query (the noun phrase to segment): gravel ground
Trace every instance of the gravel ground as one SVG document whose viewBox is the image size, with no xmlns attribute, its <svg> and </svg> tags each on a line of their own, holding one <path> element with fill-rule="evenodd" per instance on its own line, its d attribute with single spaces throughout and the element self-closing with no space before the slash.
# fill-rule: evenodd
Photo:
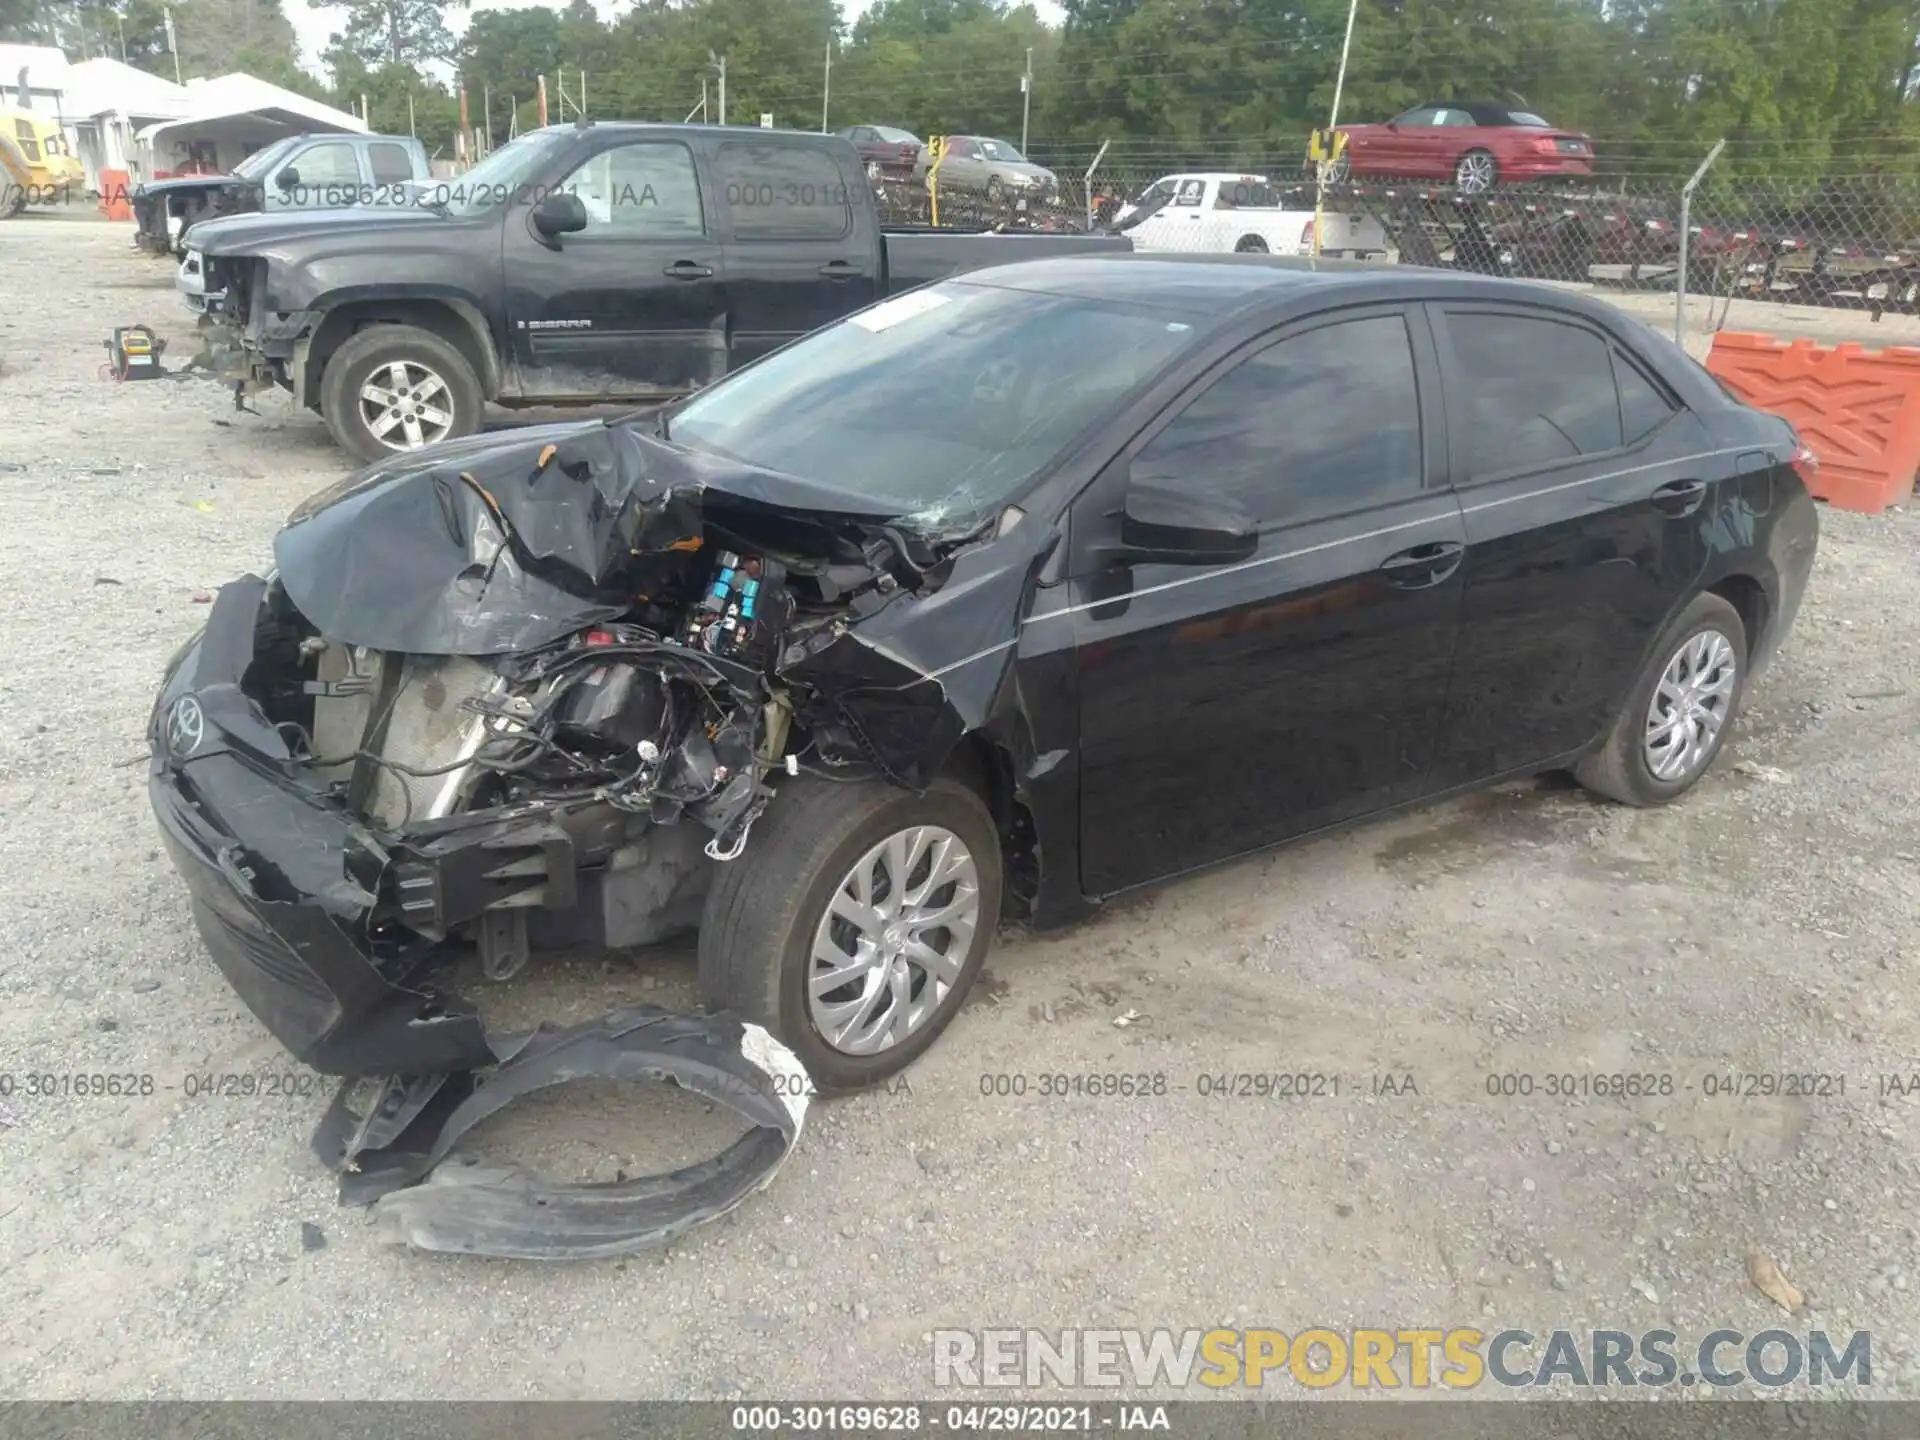
<svg viewBox="0 0 1920 1440">
<path fill-rule="evenodd" d="M 248 415 L 206 381 L 116 386 L 97 374 L 111 326 L 144 320 L 191 348 L 166 265 L 133 255 L 125 226 L 23 221 L 0 226 L 0 647 L 0 859 L 13 880 L 0 895 L 0 1071 L 152 1075 L 150 1097 L 0 1100 L 0 1393 L 10 1397 L 493 1398 L 928 1395 L 934 1326 L 1519 1326 L 1873 1331 L 1875 1394 L 1920 1389 L 1917 1102 L 1881 1092 L 1880 1076 L 1920 1071 L 1914 971 L 1920 952 L 1920 593 L 1914 516 L 1825 513 L 1821 559 L 1798 627 L 1717 770 L 1680 806 L 1635 813 L 1546 781 L 1502 788 L 1177 884 L 1060 935 L 1005 937 L 970 1008 L 898 1091 L 816 1107 L 797 1152 L 767 1194 L 662 1254 L 561 1268 L 426 1256 L 381 1247 L 305 1149 L 325 1088 L 284 1100 L 186 1098 L 189 1076 L 287 1067 L 203 955 L 146 808 L 141 732 L 162 662 L 204 617 L 208 591 L 262 560 L 285 512 L 346 468 L 316 419 L 269 397 Z M 526 1102 L 479 1138 L 564 1163 L 649 1162 L 717 1139 L 719 1116 L 614 1089 Z M 624 1000 L 691 1001 L 691 958 L 683 949 L 574 959 L 481 997 L 503 1018 L 588 1016 Z M 1489 1096 L 1487 1074 L 1569 1071 L 1672 1073 L 1686 1089 L 1634 1100 Z M 1130 1099 L 983 1097 L 983 1075 L 1158 1073 L 1186 1092 Z M 1705 1098 L 1705 1073 L 1785 1071 L 1844 1075 L 1845 1095 L 1806 1100 Z M 1197 1096 L 1201 1074 L 1338 1073 L 1341 1094 L 1299 1103 Z M 1743 1257 L 1756 1245 L 1808 1293 L 1812 1310 L 1791 1318 L 1747 1282 Z M 1418 1093 L 1373 1094 L 1384 1073 L 1413 1076 Z"/>
</svg>

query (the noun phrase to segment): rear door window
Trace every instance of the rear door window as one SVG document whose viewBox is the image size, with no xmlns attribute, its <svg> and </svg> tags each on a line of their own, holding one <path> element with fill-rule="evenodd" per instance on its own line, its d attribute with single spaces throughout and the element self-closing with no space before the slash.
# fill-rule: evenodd
<svg viewBox="0 0 1920 1440">
<path fill-rule="evenodd" d="M 716 178 L 736 239 L 838 239 L 849 233 L 852 221 L 851 202 L 847 186 L 831 154 L 815 146 L 761 142 L 729 142 L 720 146 L 716 160 Z"/>
<path fill-rule="evenodd" d="M 1665 423 L 1676 411 L 1676 407 L 1660 387 L 1642 373 L 1638 366 L 1616 349 L 1613 357 L 1620 398 L 1624 443 L 1631 445 L 1644 438 Z"/>
<path fill-rule="evenodd" d="M 1620 401 L 1612 368 L 1611 345 L 1597 333 L 1581 325 L 1538 314 L 1452 310 L 1445 313 L 1445 327 L 1464 400 L 1469 478 L 1476 482 L 1618 450 L 1623 442 Z"/>
<path fill-rule="evenodd" d="M 376 143 L 368 146 L 368 154 L 373 180 L 376 184 L 391 185 L 406 181 L 413 177 L 413 167 L 410 155 L 405 147 L 390 143 Z"/>
</svg>

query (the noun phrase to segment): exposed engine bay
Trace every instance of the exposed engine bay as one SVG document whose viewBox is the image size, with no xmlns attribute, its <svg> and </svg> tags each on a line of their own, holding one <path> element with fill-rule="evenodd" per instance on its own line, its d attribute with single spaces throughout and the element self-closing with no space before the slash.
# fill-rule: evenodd
<svg viewBox="0 0 1920 1440">
<path fill-rule="evenodd" d="M 662 1074 L 698 1090 L 729 1065 L 751 1078 L 806 1073 L 770 1033 L 717 1016 L 598 1021 L 560 1036 L 499 1035 L 438 973 L 471 943 L 489 980 L 510 979 L 542 948 L 643 946 L 698 926 L 716 866 L 752 862 L 754 824 L 799 775 L 924 789 L 968 732 L 1006 725 L 1018 702 L 1008 685 L 1019 613 L 1048 545 L 1029 543 L 1012 511 L 981 532 L 950 537 L 863 512 L 845 494 L 667 445 L 632 425 L 587 423 L 457 441 L 363 471 L 301 506 L 275 541 L 276 571 L 223 586 L 205 630 L 177 655 L 152 715 L 150 797 L 209 952 L 248 1006 L 300 1062 L 380 1090 L 363 1112 L 342 1098 L 315 1145 L 362 1203 L 393 1193 L 416 1244 L 520 1254 L 603 1253 L 657 1243 L 764 1185 L 798 1133 L 800 1108 L 763 1105 L 730 1168 L 688 1170 L 683 1189 L 635 1191 L 631 1234 L 601 1234 L 589 1196 L 573 1241 L 533 1234 L 575 1203 L 559 1191 L 485 1171 L 441 1196 L 464 1221 L 411 1192 L 459 1131 L 511 1093 L 591 1073 Z"/>
</svg>

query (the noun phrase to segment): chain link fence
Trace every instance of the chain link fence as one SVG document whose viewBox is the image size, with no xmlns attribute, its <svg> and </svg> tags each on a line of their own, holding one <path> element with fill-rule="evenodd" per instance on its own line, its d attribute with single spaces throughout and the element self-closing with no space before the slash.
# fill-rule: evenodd
<svg viewBox="0 0 1920 1440">
<path fill-rule="evenodd" d="M 1103 165 L 1089 175 L 1084 161 L 1056 161 L 1057 183 L 1025 191 L 942 188 L 935 199 L 922 180 L 875 181 L 883 215 L 891 225 L 1129 235 L 1136 250 L 1171 253 L 1313 254 L 1317 228 L 1320 254 L 1671 295 L 1682 280 L 1682 216 L 1686 213 L 1685 291 L 1729 304 L 1735 299 L 1920 316 L 1920 182 L 1874 175 L 1802 182 L 1709 173 L 1683 208 L 1683 178 L 1615 175 L 1594 181 L 1496 187 L 1472 194 L 1442 183 L 1349 181 L 1321 186 L 1299 160 L 1264 170 L 1250 166 L 1170 171 L 1161 165 Z"/>
</svg>

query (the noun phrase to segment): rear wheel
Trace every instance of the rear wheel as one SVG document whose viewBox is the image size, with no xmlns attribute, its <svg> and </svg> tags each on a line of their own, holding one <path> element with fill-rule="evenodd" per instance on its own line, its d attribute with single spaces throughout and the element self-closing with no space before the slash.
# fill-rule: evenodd
<svg viewBox="0 0 1920 1440">
<path fill-rule="evenodd" d="M 1703 594 L 1694 599 L 1664 633 L 1601 746 L 1575 765 L 1575 778 L 1589 790 L 1628 805 L 1647 807 L 1665 804 L 1686 792 L 1707 772 L 1722 747 L 1742 702 L 1749 641 L 1739 614 L 1731 604 L 1717 595 Z"/>
<path fill-rule="evenodd" d="M 805 776 L 788 780 L 757 824 L 741 858 L 719 865 L 706 905 L 699 941 L 699 981 L 704 1002 L 764 1025 L 795 1051 L 822 1093 L 863 1089 L 902 1071 L 936 1041 L 966 999 L 991 944 L 1001 907 L 1002 863 L 996 827 L 977 794 L 952 779 L 938 779 L 921 795 L 879 782 L 839 783 Z"/>
<path fill-rule="evenodd" d="M 1256 235 L 1245 235 L 1235 244 L 1235 253 L 1270 253 L 1269 248 L 1263 237 Z"/>
<path fill-rule="evenodd" d="M 1498 181 L 1498 166 L 1493 155 L 1488 151 L 1477 149 L 1467 152 L 1457 163 L 1454 176 L 1455 187 L 1463 193 L 1477 194 L 1492 190 Z"/>
<path fill-rule="evenodd" d="M 471 366 L 453 345 L 429 331 L 407 325 L 376 325 L 351 336 L 328 360 L 320 388 L 320 410 L 337 443 L 363 461 L 372 461 L 478 432 L 483 418 L 484 395 Z"/>
</svg>

